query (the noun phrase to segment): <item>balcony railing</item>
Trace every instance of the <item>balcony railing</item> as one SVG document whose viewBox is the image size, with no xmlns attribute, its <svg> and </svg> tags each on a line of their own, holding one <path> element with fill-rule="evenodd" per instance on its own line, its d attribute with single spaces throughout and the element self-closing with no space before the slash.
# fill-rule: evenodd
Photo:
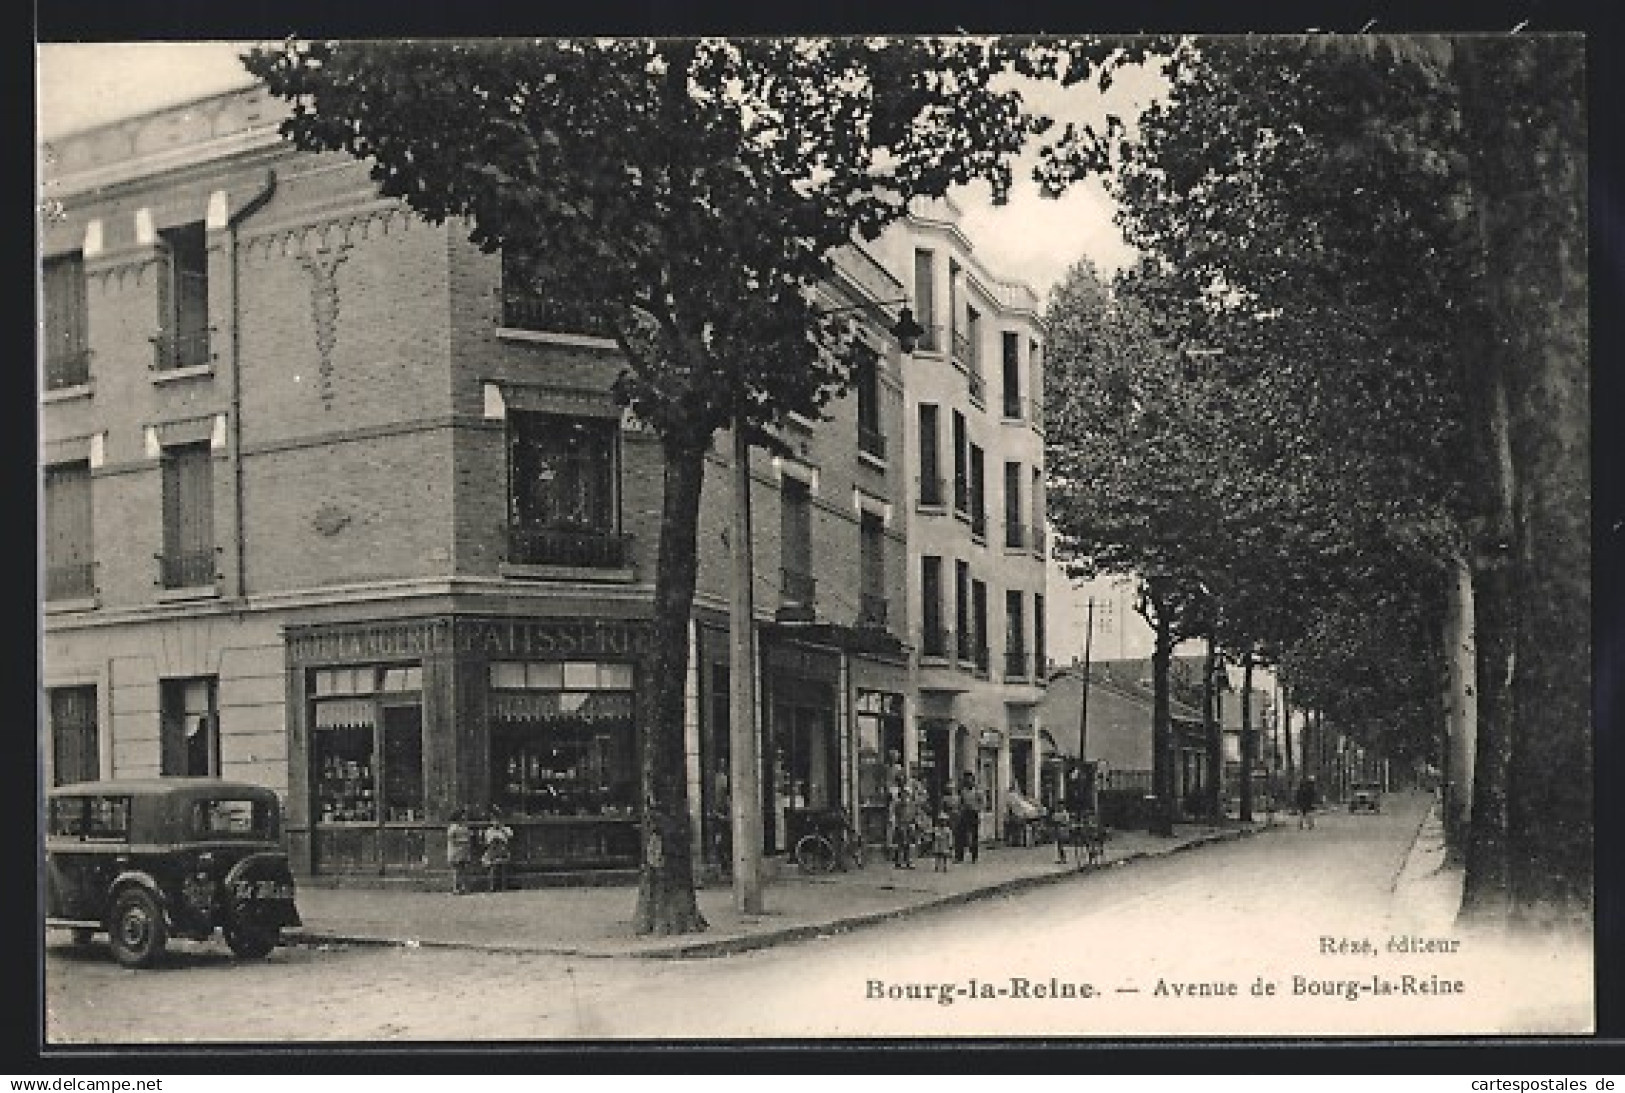
<svg viewBox="0 0 1625 1093">
<path fill-rule="evenodd" d="M 91 351 L 86 349 L 56 351 L 48 354 L 45 363 L 45 386 L 47 390 L 57 390 L 84 385 L 89 382 Z"/>
<path fill-rule="evenodd" d="M 1006 391 L 1003 396 L 1003 419 L 1018 421 L 1023 420 L 1025 416 L 1025 406 L 1026 400 L 1018 394 Z"/>
<path fill-rule="evenodd" d="M 579 308 L 568 307 L 558 302 L 510 289 L 504 292 L 502 300 L 502 325 L 507 328 L 527 331 L 582 335 L 605 338 L 614 338 L 614 331 L 608 322 L 600 318 L 584 314 Z"/>
<path fill-rule="evenodd" d="M 971 529 L 973 537 L 981 538 L 985 540 L 987 527 L 987 517 L 985 509 L 973 509 L 971 513 Z"/>
<path fill-rule="evenodd" d="M 940 626 L 927 626 L 922 629 L 922 640 L 921 653 L 923 657 L 943 659 L 947 659 L 954 646 L 954 631 Z"/>
<path fill-rule="evenodd" d="M 955 650 L 956 660 L 963 663 L 970 663 L 975 657 L 975 645 L 972 632 L 968 629 L 960 628 L 955 643 Z"/>
<path fill-rule="evenodd" d="M 167 371 L 183 368 L 200 367 L 210 364 L 214 358 L 211 348 L 212 331 L 208 329 L 182 334 L 163 330 L 151 338 L 154 349 L 154 370 Z"/>
<path fill-rule="evenodd" d="M 917 479 L 918 489 L 918 504 L 923 507 L 943 507 L 946 503 L 948 492 L 948 484 L 946 479 L 941 476 L 922 476 Z"/>
<path fill-rule="evenodd" d="M 933 353 L 941 352 L 943 347 L 943 325 L 927 322 L 923 319 L 917 319 L 921 324 L 923 332 L 919 338 L 916 346 L 917 350 Z"/>
<path fill-rule="evenodd" d="M 990 647 L 985 644 L 979 644 L 975 647 L 974 656 L 974 664 L 976 675 L 986 676 L 990 673 L 991 657 Z"/>
<path fill-rule="evenodd" d="M 954 509 L 960 513 L 969 513 L 970 493 L 968 476 L 956 476 L 954 480 Z"/>
<path fill-rule="evenodd" d="M 45 594 L 48 601 L 89 598 L 95 594 L 95 562 L 49 565 L 46 569 Z"/>
<path fill-rule="evenodd" d="M 524 565 L 548 565 L 595 569 L 620 569 L 629 566 L 631 536 L 623 534 L 590 530 L 519 527 L 509 526 L 509 563 Z"/>
<path fill-rule="evenodd" d="M 1006 649 L 1004 676 L 1009 679 L 1026 679 L 1029 673 L 1028 659 L 1025 649 Z"/>
<path fill-rule="evenodd" d="M 968 385 L 969 395 L 973 403 L 979 406 L 985 405 L 985 380 L 973 364 L 968 373 Z"/>
<path fill-rule="evenodd" d="M 811 574 L 789 568 L 781 568 L 781 603 L 778 613 L 780 620 L 793 621 L 810 621 L 815 618 L 816 580 Z"/>
<path fill-rule="evenodd" d="M 1027 544 L 1028 527 L 1023 523 L 1006 520 L 1004 544 L 1008 548 L 1023 549 Z"/>
<path fill-rule="evenodd" d="M 860 605 L 856 625 L 861 628 L 881 630 L 886 630 L 888 623 L 888 602 L 886 597 L 863 592 L 860 596 Z"/>
<path fill-rule="evenodd" d="M 218 547 L 192 551 L 168 551 L 154 556 L 159 562 L 161 587 L 168 589 L 193 588 L 212 585 L 217 580 L 216 563 Z"/>
<path fill-rule="evenodd" d="M 977 370 L 976 344 L 964 330 L 955 329 L 952 334 L 954 359 L 974 374 Z"/>
<path fill-rule="evenodd" d="M 858 444 L 861 451 L 882 460 L 886 459 L 886 439 L 879 429 L 859 424 L 858 429 Z"/>
</svg>

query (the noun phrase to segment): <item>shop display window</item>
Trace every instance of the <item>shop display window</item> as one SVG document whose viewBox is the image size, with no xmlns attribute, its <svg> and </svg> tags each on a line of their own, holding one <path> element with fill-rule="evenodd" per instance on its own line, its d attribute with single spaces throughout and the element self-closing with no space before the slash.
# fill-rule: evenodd
<svg viewBox="0 0 1625 1093">
<path fill-rule="evenodd" d="M 632 819 L 635 815 L 637 776 L 632 665 L 579 662 L 499 662 L 491 664 L 491 802 L 513 816 L 595 816 Z"/>
<path fill-rule="evenodd" d="M 421 702 L 422 668 L 417 666 L 363 667 L 314 670 L 311 689 L 315 698 L 311 749 L 318 818 L 323 823 L 397 823 L 423 821 L 425 800 Z"/>
</svg>

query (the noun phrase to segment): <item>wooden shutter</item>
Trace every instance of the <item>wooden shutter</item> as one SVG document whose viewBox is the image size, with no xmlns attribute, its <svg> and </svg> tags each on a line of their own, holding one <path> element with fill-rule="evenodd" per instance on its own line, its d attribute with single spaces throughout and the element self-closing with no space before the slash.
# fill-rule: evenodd
<svg viewBox="0 0 1625 1093">
<path fill-rule="evenodd" d="M 173 556 L 212 552 L 214 548 L 212 460 L 207 443 L 178 446 L 168 452 L 164 461 L 164 538 L 166 554 Z"/>
<path fill-rule="evenodd" d="M 51 467 L 46 471 L 45 492 L 46 558 L 48 567 L 89 565 L 93 560 L 93 537 L 91 479 L 88 463 Z"/>
</svg>

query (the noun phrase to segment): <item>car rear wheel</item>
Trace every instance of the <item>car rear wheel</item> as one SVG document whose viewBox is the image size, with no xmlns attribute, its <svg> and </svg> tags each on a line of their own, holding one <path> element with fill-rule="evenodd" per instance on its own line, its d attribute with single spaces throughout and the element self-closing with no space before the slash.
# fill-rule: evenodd
<svg viewBox="0 0 1625 1093">
<path fill-rule="evenodd" d="M 110 946 L 116 959 L 125 966 L 135 968 L 149 968 L 162 956 L 168 937 L 167 926 L 162 909 L 155 898 L 145 890 L 134 888 L 123 891 L 116 899 L 109 931 Z"/>
<path fill-rule="evenodd" d="M 268 955 L 277 944 L 279 932 L 276 928 L 265 928 L 242 924 L 227 925 L 223 931 L 226 944 L 236 956 L 246 959 L 261 959 Z"/>
</svg>

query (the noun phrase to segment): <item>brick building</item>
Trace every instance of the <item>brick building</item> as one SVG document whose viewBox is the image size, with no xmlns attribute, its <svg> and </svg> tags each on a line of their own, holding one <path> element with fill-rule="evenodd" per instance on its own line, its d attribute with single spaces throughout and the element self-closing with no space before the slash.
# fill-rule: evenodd
<svg viewBox="0 0 1625 1093">
<path fill-rule="evenodd" d="M 275 133 L 284 107 L 256 86 L 72 135 L 46 148 L 42 286 L 43 770 L 48 781 L 161 773 L 244 777 L 284 792 L 295 866 L 306 873 L 408 876 L 444 868 L 443 824 L 452 809 L 501 807 L 512 819 L 522 872 L 635 866 L 638 732 L 632 701 L 652 598 L 661 496 L 660 445 L 608 395 L 621 363 L 613 342 L 504 284 L 504 258 L 480 253 L 457 224 L 430 226 L 376 193 L 362 163 L 292 151 Z M 783 434 L 795 457 L 752 456 L 767 848 L 782 853 L 800 809 L 859 805 L 874 781 L 881 740 L 921 739 L 903 728 L 952 715 L 923 674 L 919 628 L 918 396 L 930 352 L 906 360 L 884 332 L 913 270 L 892 260 L 914 233 L 950 230 L 929 217 L 911 219 L 871 251 L 853 250 L 826 291 L 829 306 L 872 305 L 854 313 L 874 361 L 821 421 L 790 421 Z M 715 445 L 703 500 L 689 701 L 689 794 L 706 854 L 728 742 L 728 443 Z M 1042 562 L 1029 546 L 1021 555 L 1023 604 L 1041 621 Z M 1003 784 L 1018 718 L 985 725 Z M 1015 692 L 1001 682 L 995 701 L 1035 702 L 1037 682 L 1026 667 Z M 1002 632 L 1023 658 L 1042 643 L 1025 623 Z M 1035 348 L 1040 334 L 1027 304 L 1009 320 Z M 1003 314 L 997 298 L 981 304 L 990 347 Z M 961 695 L 991 680 L 985 648 Z M 976 420 L 986 452 L 1013 434 Z M 1027 430 L 1022 465 L 1038 472 L 1038 439 Z M 975 633 L 998 635 L 1000 597 Z M 1026 503 L 1042 527 L 1041 493 Z"/>
</svg>

